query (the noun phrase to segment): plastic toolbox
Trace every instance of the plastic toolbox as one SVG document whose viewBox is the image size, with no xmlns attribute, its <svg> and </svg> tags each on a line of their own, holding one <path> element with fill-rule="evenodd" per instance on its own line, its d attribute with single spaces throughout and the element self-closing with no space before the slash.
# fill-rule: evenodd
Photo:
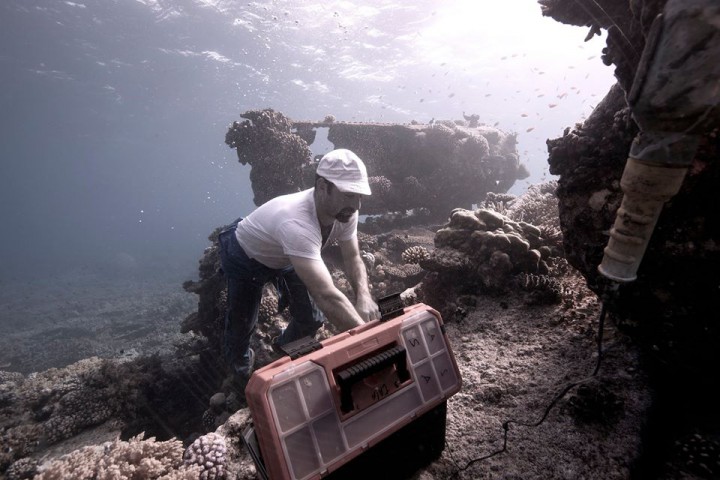
<svg viewBox="0 0 720 480">
<path fill-rule="evenodd" d="M 444 447 L 446 399 L 461 389 L 461 377 L 438 312 L 424 304 L 387 309 L 380 303 L 383 320 L 371 322 L 321 342 L 296 342 L 287 349 L 289 355 L 257 371 L 251 376 L 245 391 L 253 425 L 244 432 L 244 440 L 254 459 L 260 476 L 271 480 L 335 478 L 365 478 L 369 475 L 389 477 L 406 474 L 439 456 Z"/>
</svg>

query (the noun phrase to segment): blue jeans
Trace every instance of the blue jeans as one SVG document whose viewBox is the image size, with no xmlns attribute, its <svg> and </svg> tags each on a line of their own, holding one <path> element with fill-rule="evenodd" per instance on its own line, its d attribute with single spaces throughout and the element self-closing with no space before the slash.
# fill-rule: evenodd
<svg viewBox="0 0 720 480">
<path fill-rule="evenodd" d="M 283 300 L 288 302 L 291 318 L 289 325 L 277 339 L 276 344 L 282 345 L 306 336 L 313 336 L 323 323 L 324 317 L 311 300 L 306 287 L 297 275 L 292 267 L 281 269 L 272 269 L 249 257 L 238 242 L 235 235 L 235 227 L 222 232 L 219 237 L 221 264 L 227 280 L 227 310 L 225 320 L 224 343 L 224 356 L 237 374 L 246 375 L 250 374 L 249 343 L 256 324 L 263 288 L 269 282 L 273 282 L 278 288 Z"/>
</svg>

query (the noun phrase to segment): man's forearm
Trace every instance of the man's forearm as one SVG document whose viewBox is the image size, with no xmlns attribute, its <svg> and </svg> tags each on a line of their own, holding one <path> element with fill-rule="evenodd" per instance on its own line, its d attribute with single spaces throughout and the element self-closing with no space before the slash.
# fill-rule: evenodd
<svg viewBox="0 0 720 480">
<path fill-rule="evenodd" d="M 349 280 L 354 292 L 358 296 L 365 295 L 370 297 L 369 285 L 368 287 L 367 273 L 364 264 L 359 256 L 350 260 L 346 266 Z"/>
<path fill-rule="evenodd" d="M 368 321 L 375 320 L 380 318 L 380 313 L 377 305 L 370 292 L 365 267 L 359 255 L 356 255 L 346 261 L 346 272 L 356 296 L 356 300 L 355 309 L 364 321 Z"/>
<path fill-rule="evenodd" d="M 336 292 L 330 292 L 313 297 L 319 307 L 330 321 L 337 327 L 342 330 L 353 328 L 364 323 L 364 322 L 352 304 L 342 292 L 336 289 Z"/>
</svg>

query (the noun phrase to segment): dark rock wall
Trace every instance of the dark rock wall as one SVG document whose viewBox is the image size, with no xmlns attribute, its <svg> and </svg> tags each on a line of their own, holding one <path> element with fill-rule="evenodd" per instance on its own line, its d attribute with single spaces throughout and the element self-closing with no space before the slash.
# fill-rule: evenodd
<svg viewBox="0 0 720 480">
<path fill-rule="evenodd" d="M 672 468 L 662 465 L 664 459 L 673 458 L 673 449 L 683 449 L 693 441 L 710 442 L 720 437 L 720 416 L 717 412 L 718 366 L 720 362 L 720 315 L 717 310 L 720 291 L 720 203 L 716 197 L 720 184 L 720 122 L 708 115 L 709 123 L 701 132 L 700 145 L 680 191 L 664 207 L 639 269 L 637 281 L 620 286 L 616 296 L 606 299 L 613 319 L 643 347 L 645 365 L 651 375 L 656 392 L 653 412 L 647 422 L 645 452 L 633 468 L 637 478 L 680 478 L 668 473 Z M 559 176 L 557 193 L 567 261 L 580 270 L 596 293 L 603 294 L 608 283 L 597 271 L 622 195 L 620 182 L 631 143 L 639 129 L 631 115 L 626 101 L 652 20 L 664 7 L 665 1 L 575 0 L 541 0 L 544 14 L 564 23 L 589 26 L 591 34 L 609 28 L 603 59 L 608 65 L 613 63 L 618 82 L 585 123 L 566 130 L 562 138 L 548 140 L 550 172 Z M 681 469 L 703 474 L 699 478 L 715 478 L 719 469 L 696 469 L 689 462 Z M 697 78 L 691 78 L 687 84 L 696 83 Z"/>
<path fill-rule="evenodd" d="M 716 369 L 720 362 L 720 205 L 716 193 L 720 185 L 720 122 L 716 105 L 705 112 L 700 132 L 700 145 L 679 192 L 664 207 L 639 269 L 637 281 L 620 286 L 616 296 L 606 299 L 611 317 L 642 349 L 644 366 L 649 374 L 655 391 L 652 409 L 644 429 L 644 454 L 633 464 L 633 478 L 718 478 L 720 463 L 710 459 L 707 452 L 717 452 L 720 435 L 720 416 L 717 409 L 720 386 Z M 584 124 L 566 130 L 562 137 L 548 141 L 550 172 L 560 176 L 557 191 L 564 246 L 568 261 L 580 270 L 595 293 L 604 294 L 607 281 L 597 272 L 622 196 L 620 182 L 632 140 L 639 130 L 626 100 L 634 78 L 652 21 L 664 8 L 666 0 L 540 0 L 544 14 L 564 23 L 590 27 L 590 36 L 607 28 L 607 45 L 602 60 L 608 65 L 614 65 L 617 83 Z M 685 89 L 714 87 L 701 79 L 708 78 L 717 86 L 716 63 L 707 63 L 707 71 L 700 70 L 682 83 Z M 684 106 L 665 102 L 657 116 L 639 119 L 657 122 L 659 118 L 673 120 L 671 112 L 682 112 Z M 703 453 L 698 455 L 695 444 L 702 445 Z M 664 462 L 675 459 L 676 465 L 670 466 Z M 657 85 L 660 76 L 649 79 Z M 680 123 L 687 122 L 686 118 L 675 118 Z"/>
<path fill-rule="evenodd" d="M 625 99 L 632 80 L 651 20 L 662 9 L 664 2 L 613 2 L 543 1 L 546 14 L 566 23 L 610 28 L 606 60 L 615 62 L 618 81 L 588 120 L 560 138 L 548 141 L 550 172 L 560 176 L 558 191 L 560 215 L 568 260 L 585 275 L 591 288 L 602 294 L 605 282 L 597 271 L 622 194 L 619 184 L 632 139 L 638 131 Z M 717 345 L 719 328 L 715 297 L 720 291 L 720 207 L 714 193 L 718 186 L 720 145 L 717 124 L 703 133 L 700 147 L 680 191 L 664 208 L 638 273 L 638 280 L 620 288 L 616 311 L 620 316 L 638 323 L 643 331 L 641 338 L 672 355 L 679 349 L 695 350 L 695 340 Z M 588 7 L 580 8 L 588 2 L 612 15 L 614 22 Z M 678 339 L 686 339 L 686 345 L 678 345 Z M 618 36 L 626 42 L 621 48 Z"/>
</svg>

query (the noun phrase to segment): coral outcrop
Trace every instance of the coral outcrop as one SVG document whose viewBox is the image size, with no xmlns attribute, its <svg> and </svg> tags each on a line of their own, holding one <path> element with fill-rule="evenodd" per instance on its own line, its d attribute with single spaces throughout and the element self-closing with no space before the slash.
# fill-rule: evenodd
<svg viewBox="0 0 720 480">
<path fill-rule="evenodd" d="M 0 392 L 13 392 L 4 396 L 0 408 L 0 442 L 3 446 L 0 456 L 0 471 L 19 478 L 38 465 L 37 452 L 50 447 L 61 449 L 63 442 L 87 431 L 98 430 L 118 435 L 125 431 L 139 432 L 148 428 L 167 436 L 167 429 L 200 429 L 200 406 L 208 394 L 197 388 L 201 377 L 196 362 L 179 359 L 165 365 L 157 357 L 142 357 L 132 360 L 105 360 L 93 357 L 63 368 L 53 369 L 25 376 L 8 372 L 0 372 Z M 71 459 L 63 466 L 49 468 L 43 478 L 106 478 L 91 464 L 83 466 L 80 457 L 109 455 L 101 449 L 97 452 L 87 450 L 76 459 Z M 134 464 L 139 476 L 123 478 L 139 478 L 147 472 L 149 479 L 161 467 L 152 462 L 143 466 Z M 111 461 L 105 465 L 108 474 L 126 467 L 112 466 Z M 136 451 L 134 458 L 147 451 L 123 446 Z M 98 476 L 84 477 L 85 473 Z"/>
<path fill-rule="evenodd" d="M 215 433 L 209 433 L 198 438 L 188 447 L 183 455 L 184 464 L 190 467 L 195 466 L 199 466 L 202 470 L 198 478 L 201 480 L 220 480 L 225 478 L 226 456 L 227 448 L 225 440 L 222 436 Z"/>
<path fill-rule="evenodd" d="M 116 479 L 139 480 L 161 479 L 172 480 L 197 480 L 206 471 L 203 466 L 196 463 L 184 464 L 183 459 L 183 446 L 180 440 L 157 441 L 153 438 L 143 439 L 144 435 L 140 434 L 126 441 L 116 440 L 100 446 L 96 445 L 83 447 L 42 467 L 35 479 L 40 480 L 64 480 L 70 478 L 80 480 L 105 480 Z"/>
<path fill-rule="evenodd" d="M 450 275 L 462 275 L 467 283 L 474 281 L 480 286 L 500 291 L 508 286 L 512 276 L 521 272 L 538 273 L 547 273 L 548 267 L 543 259 L 539 249 L 543 244 L 539 228 L 526 222 L 516 222 L 494 211 L 487 209 L 478 209 L 474 211 L 456 209 L 452 212 L 448 225 L 437 232 L 435 239 L 435 249 L 428 259 L 420 263 L 425 269 Z"/>
<path fill-rule="evenodd" d="M 247 111 L 241 117 L 247 119 L 242 122 L 234 122 L 227 132 L 225 141 L 227 145 L 236 150 L 240 163 L 251 165 L 250 177 L 254 194 L 255 205 L 260 205 L 279 195 L 303 189 L 302 168 L 310 159 L 311 155 L 307 140 L 313 140 L 314 136 L 306 129 L 300 131 L 300 135 L 291 132 L 292 122 L 282 114 L 271 109 Z"/>
<path fill-rule="evenodd" d="M 720 205 L 716 197 L 720 182 L 720 122 L 717 105 L 708 105 L 698 122 L 699 146 L 679 192 L 663 208 L 637 273 L 637 280 L 621 285 L 615 293 L 597 270 L 609 239 L 608 235 L 623 197 L 620 182 L 633 139 L 640 129 L 627 101 L 653 21 L 666 5 L 666 0 L 636 0 L 629 2 L 614 0 L 541 0 L 544 14 L 564 23 L 589 26 L 591 36 L 607 28 L 607 46 L 604 50 L 603 62 L 614 66 L 617 83 L 585 122 L 566 129 L 562 137 L 548 141 L 550 172 L 559 176 L 557 191 L 562 232 L 568 261 L 581 272 L 596 293 L 609 295 L 607 301 L 612 317 L 642 348 L 655 383 L 657 417 L 649 421 L 645 459 L 638 460 L 639 468 L 656 468 L 654 459 L 670 457 L 670 445 L 682 443 L 687 436 L 698 434 L 710 438 L 718 436 L 717 408 L 706 401 L 718 388 L 716 367 L 720 361 L 720 324 L 716 299 L 720 282 Z M 694 53 L 718 42 L 717 23 L 706 28 L 707 37 L 703 41 L 684 46 L 682 41 L 673 47 L 682 59 L 677 65 L 691 64 Z M 708 88 L 700 82 L 705 76 L 700 72 L 694 75 L 672 75 L 673 81 L 681 82 L 683 91 L 673 99 L 691 100 L 695 89 Z M 673 119 L 685 124 L 687 120 L 670 101 L 657 105 L 657 115 L 675 125 Z M 700 57 L 699 62 L 710 72 L 717 72 L 716 62 L 709 62 Z M 694 2 L 677 3 L 684 13 L 693 11 Z M 711 2 L 706 5 L 707 12 L 719 7 Z M 652 471 L 644 476 L 662 477 L 658 471 Z M 691 38 L 697 31 L 685 31 L 685 38 Z M 666 82 L 666 78 L 651 77 L 652 81 Z M 717 80 L 709 88 L 717 94 Z M 666 478 L 682 475 L 676 471 Z"/>
<path fill-rule="evenodd" d="M 473 211 L 460 208 L 453 210 L 448 223 L 438 230 L 434 238 L 434 248 L 420 263 L 423 269 L 433 273 L 424 280 L 422 288 L 423 301 L 437 306 L 448 318 L 452 317 L 456 297 L 468 294 L 475 295 L 481 292 L 497 294 L 511 290 L 527 291 L 526 304 L 559 303 L 565 293 L 560 277 L 566 269 L 561 246 L 563 237 L 559 231 L 557 212 L 556 182 L 532 186 L 523 196 L 489 194 L 478 209 Z"/>
<path fill-rule="evenodd" d="M 652 19 L 662 11 L 665 1 L 620 2 L 607 0 L 600 2 L 580 2 L 557 0 L 543 0 L 545 14 L 565 23 L 609 29 L 605 62 L 615 64 L 618 81 L 586 122 L 567 129 L 562 137 L 548 141 L 550 172 L 560 176 L 557 191 L 560 203 L 560 218 L 568 261 L 583 273 L 592 289 L 601 294 L 608 285 L 597 269 L 608 241 L 608 234 L 623 196 L 620 181 L 632 140 L 639 131 L 626 100 Z M 720 179 L 720 122 L 710 126 L 700 138 L 700 145 L 680 191 L 664 208 L 638 271 L 638 279 L 620 288 L 614 310 L 617 315 L 639 326 L 642 331 L 637 338 L 650 347 L 654 345 L 671 365 L 676 354 L 687 360 L 690 353 L 696 366 L 717 362 L 717 346 L 720 341 L 720 325 L 714 300 L 720 280 L 720 204 L 715 198 Z"/>
<path fill-rule="evenodd" d="M 466 126 L 452 121 L 437 121 L 430 125 L 379 125 L 336 122 L 329 127 L 328 138 L 336 147 L 351 149 L 367 161 L 370 174 L 379 178 L 375 182 L 380 187 L 364 204 L 364 213 L 375 214 L 421 208 L 429 210 L 436 217 L 445 215 L 454 207 L 471 205 L 478 202 L 488 192 L 505 192 L 518 180 L 528 177 L 527 169 L 519 162 L 516 135 L 485 125 Z"/>
<path fill-rule="evenodd" d="M 412 124 L 408 125 L 340 122 L 328 117 L 323 122 L 292 121 L 280 113 L 267 109 L 260 111 L 250 111 L 241 115 L 246 121 L 233 123 L 226 134 L 226 144 L 236 149 L 240 163 L 252 165 L 251 176 L 256 206 L 272 197 L 310 187 L 314 184 L 315 162 L 311 161 L 308 145 L 313 143 L 317 128 L 328 128 L 328 138 L 336 148 L 347 148 L 356 152 L 367 164 L 373 195 L 363 203 L 363 213 L 374 214 L 424 209 L 441 218 L 453 207 L 476 204 L 488 192 L 505 192 L 518 180 L 528 177 L 529 173 L 519 160 L 516 135 L 479 123 L 479 116 L 473 115 L 469 126 L 463 121 L 437 121 L 430 125 Z"/>
</svg>

